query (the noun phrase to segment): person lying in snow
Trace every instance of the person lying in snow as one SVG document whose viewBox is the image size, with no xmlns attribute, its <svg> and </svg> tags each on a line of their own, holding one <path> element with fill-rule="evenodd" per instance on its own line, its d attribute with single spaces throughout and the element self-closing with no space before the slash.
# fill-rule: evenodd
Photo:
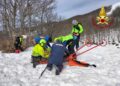
<svg viewBox="0 0 120 86">
<path fill-rule="evenodd" d="M 54 65 L 56 68 L 56 75 L 59 75 L 63 68 L 64 57 L 65 53 L 67 55 L 69 55 L 69 53 L 65 46 L 63 44 L 60 40 L 56 40 L 56 42 L 52 45 L 50 57 L 49 56 L 48 62 L 47 69 L 51 71 Z"/>
<path fill-rule="evenodd" d="M 37 38 L 34 38 L 35 43 L 36 43 L 34 47 L 33 46 L 32 57 L 33 68 L 37 67 L 35 66 L 39 64 L 40 64 L 40 60 L 42 62 L 43 61 L 47 61 L 48 58 L 50 54 L 50 48 L 48 47 L 46 47 L 46 40 L 42 39 L 39 38 L 39 37 L 35 37 Z"/>
<path fill-rule="evenodd" d="M 66 60 L 67 61 L 69 66 L 77 66 L 84 67 L 88 67 L 93 66 L 91 67 L 96 67 L 96 65 L 94 64 L 90 64 L 86 62 L 81 61 L 77 61 L 76 57 L 77 59 L 77 55 L 75 53 L 70 55 L 69 55 Z"/>
<path fill-rule="evenodd" d="M 68 48 L 70 54 L 74 53 L 75 52 L 74 48 L 75 44 L 74 43 L 74 39 L 75 41 L 77 37 L 75 35 L 71 34 L 64 36 L 60 36 L 54 39 L 54 41 L 59 40 L 62 42 L 64 46 Z"/>
</svg>

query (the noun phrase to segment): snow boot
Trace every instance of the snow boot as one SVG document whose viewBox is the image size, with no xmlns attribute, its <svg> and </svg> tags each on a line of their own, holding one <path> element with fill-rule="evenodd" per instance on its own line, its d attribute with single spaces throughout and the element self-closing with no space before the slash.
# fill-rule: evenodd
<svg viewBox="0 0 120 86">
<path fill-rule="evenodd" d="M 60 71 L 58 70 L 57 69 L 55 74 L 57 75 L 60 75 Z"/>
<path fill-rule="evenodd" d="M 22 51 L 18 49 L 19 50 L 15 50 L 15 53 L 20 53 Z"/>
<path fill-rule="evenodd" d="M 56 68 L 56 73 L 54 74 L 59 75 L 60 75 L 61 72 L 63 68 L 63 65 L 57 65 Z"/>
<path fill-rule="evenodd" d="M 52 68 L 52 64 L 48 64 L 47 67 L 48 70 L 51 71 L 53 67 Z"/>
<path fill-rule="evenodd" d="M 37 64 L 36 62 L 33 62 L 33 68 L 36 68 Z"/>
</svg>

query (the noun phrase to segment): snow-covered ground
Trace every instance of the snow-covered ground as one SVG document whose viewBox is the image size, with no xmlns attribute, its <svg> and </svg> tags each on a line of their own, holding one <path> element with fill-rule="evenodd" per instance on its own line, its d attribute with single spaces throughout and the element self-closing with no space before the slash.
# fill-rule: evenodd
<svg viewBox="0 0 120 86">
<path fill-rule="evenodd" d="M 30 63 L 31 57 L 31 48 L 19 54 L 12 53 L 8 54 L 4 54 L 0 52 L 0 86 L 120 86 L 120 48 L 116 48 L 116 47 L 112 45 L 108 45 L 104 47 L 98 47 L 78 57 L 78 60 L 82 60 L 87 62 L 96 64 L 97 66 L 97 68 L 89 67 L 88 68 L 82 67 L 75 67 L 65 66 L 63 71 L 62 71 L 61 75 L 57 76 L 55 76 L 55 70 L 54 70 L 51 72 L 47 70 L 41 78 L 42 79 L 38 79 L 40 74 L 44 69 L 46 65 L 39 65 L 35 68 L 37 69 L 32 68 L 32 64 Z M 79 51 L 80 52 L 83 50 Z"/>
</svg>

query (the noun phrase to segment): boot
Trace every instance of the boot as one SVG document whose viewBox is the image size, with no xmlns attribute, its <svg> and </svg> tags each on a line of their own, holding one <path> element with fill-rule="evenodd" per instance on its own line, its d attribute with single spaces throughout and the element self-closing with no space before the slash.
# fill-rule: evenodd
<svg viewBox="0 0 120 86">
<path fill-rule="evenodd" d="M 52 64 L 48 64 L 47 67 L 47 68 L 50 72 L 52 69 Z"/>
<path fill-rule="evenodd" d="M 55 72 L 56 75 L 60 75 L 61 70 L 62 72 L 63 66 L 64 65 L 60 65 L 56 66 L 56 74 Z"/>
<path fill-rule="evenodd" d="M 37 64 L 33 63 L 33 68 L 36 68 L 36 65 Z"/>
<path fill-rule="evenodd" d="M 60 75 L 60 70 L 58 69 L 56 69 L 56 73 L 54 74 L 59 75 Z"/>
</svg>

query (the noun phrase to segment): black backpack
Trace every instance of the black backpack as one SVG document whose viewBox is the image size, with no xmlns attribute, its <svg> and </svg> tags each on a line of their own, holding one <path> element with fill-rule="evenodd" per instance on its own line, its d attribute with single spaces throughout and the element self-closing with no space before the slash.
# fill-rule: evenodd
<svg viewBox="0 0 120 86">
<path fill-rule="evenodd" d="M 80 23 L 78 23 L 78 24 L 73 26 L 75 29 L 80 30 L 79 26 L 77 25 L 81 24 L 79 25 L 83 25 Z"/>
</svg>

